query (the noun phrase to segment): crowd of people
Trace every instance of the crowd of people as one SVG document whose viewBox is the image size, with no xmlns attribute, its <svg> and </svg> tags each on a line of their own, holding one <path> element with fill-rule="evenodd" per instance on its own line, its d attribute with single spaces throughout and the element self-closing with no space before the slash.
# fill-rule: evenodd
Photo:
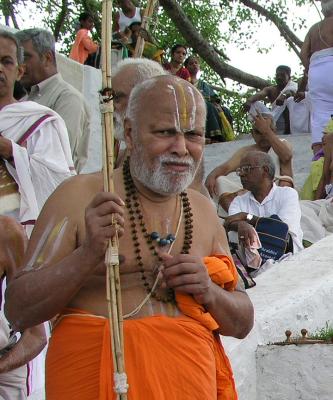
<svg viewBox="0 0 333 400">
<path fill-rule="evenodd" d="M 47 400 L 72 399 L 115 399 L 108 313 L 105 289 L 105 252 L 110 239 L 117 238 L 119 245 L 126 370 L 129 384 L 128 399 L 200 399 L 237 400 L 237 394 L 231 366 L 224 351 L 220 335 L 245 338 L 254 324 L 254 310 L 246 289 L 268 259 L 278 260 L 300 251 L 333 231 L 333 84 L 331 71 L 333 64 L 333 1 L 322 0 L 324 20 L 310 29 L 301 51 L 306 73 L 300 83 L 292 82 L 290 68 L 282 64 L 276 71 L 276 82 L 246 100 L 244 109 L 252 123 L 253 143 L 243 147 L 208 174 L 205 181 L 204 163 L 205 133 L 212 142 L 233 141 L 232 117 L 213 88 L 200 77 L 200 59 L 180 43 L 172 46 L 170 62 L 166 63 L 149 33 L 141 31 L 142 11 L 129 0 L 119 1 L 120 11 L 114 15 L 114 39 L 126 44 L 131 54 L 135 54 L 135 43 L 142 33 L 148 45 L 143 58 L 129 57 L 118 62 L 112 76 L 112 96 L 114 107 L 114 129 L 117 142 L 113 193 L 103 192 L 103 173 L 82 174 L 88 155 L 90 112 L 83 95 L 62 79 L 57 67 L 54 38 L 50 32 L 35 28 L 12 33 L 0 30 L 0 399 L 24 400 L 34 390 L 45 386 Z M 295 188 L 293 169 L 293 148 L 283 134 L 311 135 L 314 156 L 309 176 L 302 190 Z M 69 58 L 83 64 L 100 46 L 88 36 L 94 24 L 92 16 L 86 13 L 80 16 L 80 26 Z M 229 177 L 233 172 L 241 179 L 239 184 Z"/>
</svg>

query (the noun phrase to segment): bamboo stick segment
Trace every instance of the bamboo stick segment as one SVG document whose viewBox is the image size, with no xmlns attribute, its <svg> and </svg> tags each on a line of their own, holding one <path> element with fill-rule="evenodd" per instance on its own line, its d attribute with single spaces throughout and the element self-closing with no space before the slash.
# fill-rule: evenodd
<svg viewBox="0 0 333 400">
<path fill-rule="evenodd" d="M 154 10 L 158 0 L 149 0 L 145 9 L 144 14 L 142 20 L 141 28 L 142 28 L 148 31 L 150 18 L 152 17 Z M 136 58 L 141 58 L 143 53 L 144 48 L 145 40 L 139 35 L 136 45 L 133 57 Z"/>
<path fill-rule="evenodd" d="M 106 298 L 108 306 L 108 316 L 110 328 L 110 337 L 114 370 L 114 388 L 117 395 L 117 399 L 123 400 L 127 400 L 127 378 L 125 372 L 123 336 L 123 323 L 120 278 L 118 248 L 118 238 L 116 234 L 116 237 L 109 241 L 105 257 L 106 271 Z M 113 122 L 113 105 L 110 98 L 111 80 L 111 52 L 112 30 L 112 0 L 102 0 L 102 36 L 101 40 L 102 68 L 102 93 L 107 98 L 105 103 L 101 104 L 102 114 L 103 144 L 103 172 L 104 190 L 114 192 L 113 175 L 114 149 Z"/>
</svg>

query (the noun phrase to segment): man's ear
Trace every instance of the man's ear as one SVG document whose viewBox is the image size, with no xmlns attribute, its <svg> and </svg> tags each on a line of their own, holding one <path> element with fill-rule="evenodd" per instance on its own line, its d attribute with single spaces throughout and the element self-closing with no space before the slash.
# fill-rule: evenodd
<svg viewBox="0 0 333 400">
<path fill-rule="evenodd" d="M 125 118 L 124 123 L 124 136 L 127 148 L 129 151 L 130 152 L 133 147 L 133 140 L 132 129 L 132 125 L 131 121 L 127 118 Z"/>
<path fill-rule="evenodd" d="M 25 64 L 20 64 L 19 66 L 18 64 L 17 72 L 17 76 L 16 80 L 19 81 L 20 81 L 22 77 L 25 72 L 26 68 Z"/>
<path fill-rule="evenodd" d="M 48 64 L 52 64 L 52 66 L 55 62 L 54 57 L 55 59 L 55 57 L 54 53 L 51 50 L 47 51 L 47 52 L 43 54 L 44 61 Z"/>
<path fill-rule="evenodd" d="M 269 174 L 269 167 L 266 165 L 265 165 L 262 167 L 264 171 L 268 176 Z"/>
</svg>

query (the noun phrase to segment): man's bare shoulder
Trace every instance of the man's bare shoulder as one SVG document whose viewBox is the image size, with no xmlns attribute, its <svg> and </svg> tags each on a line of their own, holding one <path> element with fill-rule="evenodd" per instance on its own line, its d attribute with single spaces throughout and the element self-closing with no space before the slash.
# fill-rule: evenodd
<svg viewBox="0 0 333 400">
<path fill-rule="evenodd" d="M 321 22 L 320 21 L 311 26 L 308 32 L 308 35 L 318 35 L 318 29 L 320 25 Z"/>
<path fill-rule="evenodd" d="M 83 174 L 77 175 L 73 177 L 66 180 L 60 184 L 54 193 L 54 195 L 59 196 L 66 194 L 70 195 L 74 193 L 77 198 L 81 193 L 87 195 L 90 193 L 96 193 L 103 190 L 103 177 L 101 172 L 97 172 L 95 173 Z"/>
<path fill-rule="evenodd" d="M 205 214 L 205 219 L 208 218 L 212 218 L 217 219 L 217 216 L 216 209 L 211 199 L 208 198 L 198 191 L 189 188 L 187 191 L 192 208 L 192 211 L 196 212 L 198 217 L 203 214 L 204 216 Z M 196 218 L 196 215 L 193 217 Z"/>
<path fill-rule="evenodd" d="M 99 173 L 84 174 L 78 175 L 70 178 L 61 183 L 48 199 L 43 209 L 43 213 L 45 210 L 51 212 L 55 209 L 58 213 L 67 212 L 70 210 L 87 206 L 94 196 L 94 195 L 103 190 L 103 178 L 102 173 L 98 172 Z"/>
</svg>

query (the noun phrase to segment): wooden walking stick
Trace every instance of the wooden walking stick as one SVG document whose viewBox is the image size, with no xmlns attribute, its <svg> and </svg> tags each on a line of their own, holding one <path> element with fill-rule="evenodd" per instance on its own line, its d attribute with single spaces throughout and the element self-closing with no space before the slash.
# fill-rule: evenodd
<svg viewBox="0 0 333 400">
<path fill-rule="evenodd" d="M 128 387 L 124 364 L 123 329 L 123 323 L 119 266 L 118 245 L 118 235 L 109 242 L 105 257 L 106 271 L 106 286 L 108 309 L 108 314 L 110 329 L 110 336 L 114 370 L 114 389 L 117 394 L 117 399 L 123 400 L 127 400 L 127 391 Z M 111 52 L 112 30 L 112 0 L 103 0 L 102 5 L 102 32 L 101 43 L 102 65 L 102 91 L 103 99 L 101 107 L 102 115 L 103 141 L 103 164 L 104 190 L 114 192 L 113 177 L 114 147 L 113 126 L 113 104 L 111 98 Z"/>
<path fill-rule="evenodd" d="M 142 21 L 141 28 L 148 30 L 149 26 L 149 21 L 153 14 L 156 5 L 158 0 L 148 0 L 147 6 L 146 6 L 143 17 Z M 136 45 L 134 53 L 134 58 L 141 58 L 143 53 L 145 41 L 142 37 L 143 36 L 139 35 Z"/>
</svg>

